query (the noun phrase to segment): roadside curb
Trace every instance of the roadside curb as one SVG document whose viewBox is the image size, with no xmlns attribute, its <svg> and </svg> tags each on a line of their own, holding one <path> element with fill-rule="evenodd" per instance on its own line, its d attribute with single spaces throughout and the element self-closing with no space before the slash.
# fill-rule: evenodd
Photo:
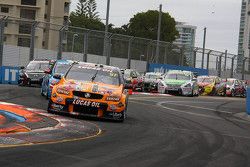
<svg viewBox="0 0 250 167">
<path fill-rule="evenodd" d="M 249 121 L 250 123 L 250 115 L 246 114 L 248 113 L 242 112 L 240 113 L 234 114 L 235 117 L 242 119 L 246 121 Z"/>
<path fill-rule="evenodd" d="M 27 146 L 31 145 L 52 144 L 59 143 L 76 141 L 88 139 L 96 137 L 102 134 L 102 130 L 95 124 L 90 122 L 73 119 L 68 119 L 59 115 L 50 114 L 43 110 L 25 107 L 21 105 L 18 105 L 10 103 L 0 102 L 0 110 L 11 112 L 11 111 L 15 110 L 18 112 L 12 112 L 18 116 L 22 116 L 27 120 L 24 122 L 14 122 L 16 121 L 9 122 L 5 122 L 4 117 L 0 119 L 3 121 L 0 125 L 0 148 L 7 147 Z"/>
<path fill-rule="evenodd" d="M 23 106 L 10 103 L 0 102 L 0 113 L 1 115 L 0 134 L 6 134 L 22 132 L 27 132 L 38 129 L 45 128 L 54 127 L 56 126 L 60 123 L 54 119 L 50 118 L 34 112 L 30 111 L 30 109 Z M 11 122 L 7 122 L 8 118 L 13 120 Z"/>
</svg>

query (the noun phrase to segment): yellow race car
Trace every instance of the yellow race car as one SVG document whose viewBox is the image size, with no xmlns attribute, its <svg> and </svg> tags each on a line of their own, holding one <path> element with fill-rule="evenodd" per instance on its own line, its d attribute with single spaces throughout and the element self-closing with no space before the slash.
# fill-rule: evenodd
<svg viewBox="0 0 250 167">
<path fill-rule="evenodd" d="M 226 94 L 226 89 L 225 85 L 222 81 L 222 79 L 216 76 L 200 76 L 197 78 L 197 82 L 199 87 L 199 94 L 202 95 L 210 95 L 214 96 L 216 95 L 225 96 Z"/>
<path fill-rule="evenodd" d="M 54 77 L 60 79 L 60 81 L 57 85 L 53 87 L 51 98 L 48 105 L 48 112 L 52 113 L 57 112 L 64 112 L 69 113 L 75 115 L 81 115 L 91 117 L 111 119 L 119 121 L 125 121 L 128 102 L 128 96 L 126 92 L 123 78 L 119 68 L 89 63 L 79 62 L 81 63 L 74 63 L 65 75 L 62 77 L 56 74 Z"/>
</svg>

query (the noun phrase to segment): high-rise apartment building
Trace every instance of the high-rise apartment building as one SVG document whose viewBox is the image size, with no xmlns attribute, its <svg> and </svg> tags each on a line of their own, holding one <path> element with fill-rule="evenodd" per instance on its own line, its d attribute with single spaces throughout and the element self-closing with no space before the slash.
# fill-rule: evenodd
<svg viewBox="0 0 250 167">
<path fill-rule="evenodd" d="M 242 0 L 241 12 L 240 25 L 239 36 L 238 51 L 238 55 L 237 68 L 239 72 L 242 68 L 243 60 L 244 57 L 249 57 L 250 41 L 250 20 L 249 22 L 250 16 L 250 0 Z M 250 69 L 249 64 L 248 62 L 245 69 L 249 70 Z"/>
<path fill-rule="evenodd" d="M 186 25 L 186 24 L 181 22 L 177 22 L 176 27 L 176 28 L 179 33 L 179 38 L 174 41 L 173 43 L 181 47 L 184 47 L 184 54 L 188 63 L 191 65 L 192 65 L 193 59 L 193 49 L 195 45 L 195 41 L 196 31 L 197 27 L 196 26 Z"/>
<path fill-rule="evenodd" d="M 5 35 L 4 40 L 5 44 L 10 45 L 14 45 L 28 47 L 30 46 L 31 36 L 31 23 L 35 21 L 40 22 L 45 26 L 41 28 L 37 27 L 35 30 L 35 48 L 41 48 L 53 50 L 56 50 L 58 46 L 59 33 L 53 30 L 49 24 L 44 24 L 45 22 L 62 25 L 68 24 L 69 14 L 70 0 L 0 0 L 0 16 L 9 16 L 8 20 L 8 24 L 5 25 L 5 29 L 4 34 Z M 19 20 L 25 19 L 25 22 Z"/>
</svg>

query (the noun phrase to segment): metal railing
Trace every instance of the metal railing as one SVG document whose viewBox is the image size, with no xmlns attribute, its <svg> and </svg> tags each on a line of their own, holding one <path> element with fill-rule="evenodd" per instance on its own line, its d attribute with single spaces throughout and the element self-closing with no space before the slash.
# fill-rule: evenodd
<svg viewBox="0 0 250 167">
<path fill-rule="evenodd" d="M 4 45 L 18 45 L 23 44 L 18 42 L 21 38 L 25 38 L 29 39 L 29 61 L 39 57 L 40 55 L 36 55 L 36 50 L 41 49 L 50 50 L 57 53 L 56 59 L 62 59 L 64 53 L 75 53 L 83 57 L 77 57 L 82 61 L 88 61 L 90 55 L 98 55 L 105 59 L 105 64 L 110 64 L 111 59 L 112 57 L 125 59 L 126 63 L 126 68 L 131 68 L 131 60 L 135 60 L 147 62 L 147 64 L 152 63 L 170 64 L 183 66 L 187 66 L 199 68 L 204 64 L 204 68 L 209 69 L 211 74 L 221 76 L 234 77 L 236 73 L 236 67 L 237 55 L 231 54 L 226 51 L 224 52 L 200 48 L 198 47 L 192 48 L 185 45 L 176 45 L 172 43 L 162 41 L 158 42 L 155 40 L 119 34 L 109 33 L 105 36 L 105 31 L 90 30 L 85 28 L 61 25 L 10 17 L 0 16 L 0 65 L 3 65 L 4 56 Z M 18 32 L 27 32 L 19 29 L 23 27 L 31 27 L 30 34 L 21 34 Z M 245 72 L 244 68 L 247 61 L 244 58 L 242 69 L 242 78 L 244 78 Z M 156 59 L 156 49 L 159 43 L 159 55 L 158 62 Z M 106 47 L 106 52 L 104 52 L 104 47 Z M 201 58 L 204 53 L 204 59 Z M 22 26 L 24 25 L 30 25 L 28 26 Z M 7 41 L 3 41 L 7 38 Z M 19 59 L 21 60 L 21 55 Z"/>
</svg>

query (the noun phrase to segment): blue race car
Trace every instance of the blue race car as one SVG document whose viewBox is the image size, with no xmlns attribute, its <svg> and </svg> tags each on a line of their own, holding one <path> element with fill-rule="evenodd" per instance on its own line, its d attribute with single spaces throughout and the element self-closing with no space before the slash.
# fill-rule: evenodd
<svg viewBox="0 0 250 167">
<path fill-rule="evenodd" d="M 51 93 L 54 85 L 56 85 L 60 80 L 57 76 L 63 76 L 74 62 L 75 61 L 67 60 L 57 60 L 51 68 L 44 71 L 45 72 L 45 76 L 43 77 L 41 91 L 41 95 L 46 97 L 48 100 L 51 96 Z"/>
</svg>

